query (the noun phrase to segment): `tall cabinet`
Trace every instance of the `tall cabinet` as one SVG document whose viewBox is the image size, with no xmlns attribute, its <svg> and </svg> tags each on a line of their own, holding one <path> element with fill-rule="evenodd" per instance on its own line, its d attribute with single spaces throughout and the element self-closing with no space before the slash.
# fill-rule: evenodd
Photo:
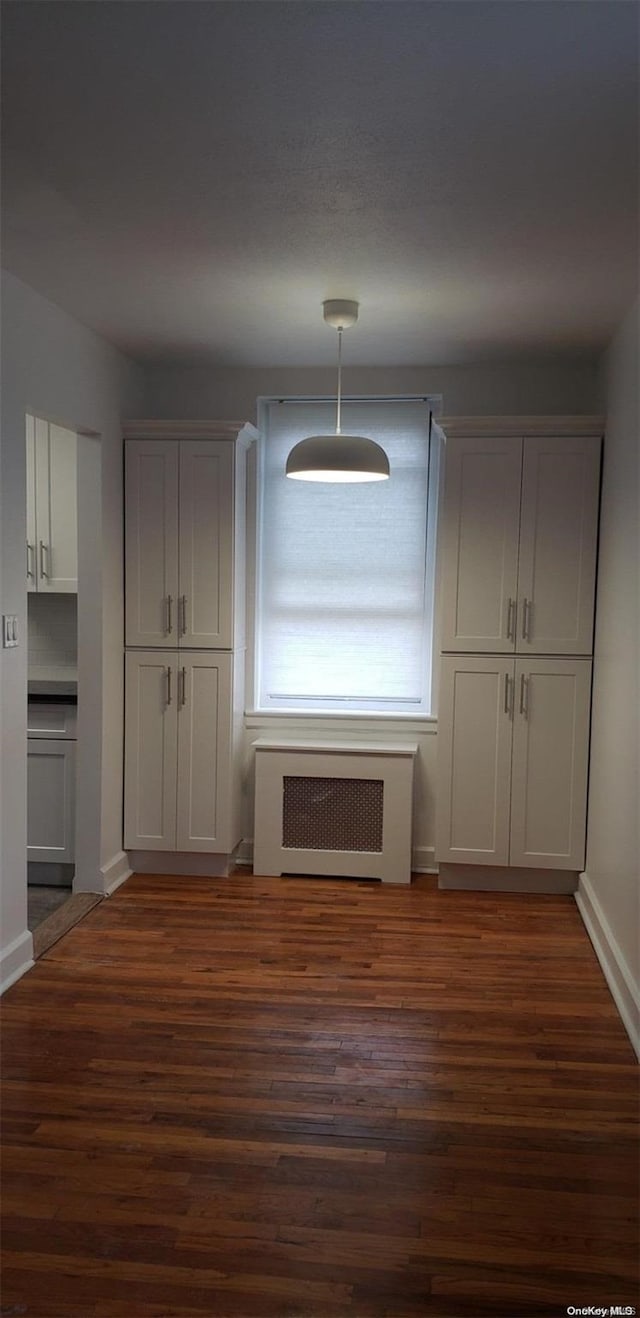
<svg viewBox="0 0 640 1318">
<path fill-rule="evenodd" d="M 251 425 L 240 423 L 136 422 L 125 428 L 125 787 L 124 842 L 134 868 L 144 872 L 225 873 L 241 836 L 241 760 L 245 646 L 245 506 L 247 449 L 258 434 Z"/>
<path fill-rule="evenodd" d="M 440 549 L 440 608 L 441 656 L 438 726 L 438 776 L 435 853 L 440 867 L 440 886 L 571 891 L 584 864 L 592 655 L 602 423 L 601 418 L 533 418 L 525 420 L 450 420 L 445 426 L 447 441 Z"/>
</svg>

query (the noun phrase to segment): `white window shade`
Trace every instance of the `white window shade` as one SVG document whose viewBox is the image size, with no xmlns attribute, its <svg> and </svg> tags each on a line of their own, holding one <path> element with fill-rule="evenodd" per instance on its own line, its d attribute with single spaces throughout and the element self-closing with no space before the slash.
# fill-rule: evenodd
<svg viewBox="0 0 640 1318">
<path fill-rule="evenodd" d="M 267 404 L 261 460 L 261 493 L 258 650 L 259 706 L 266 709 L 370 710 L 428 713 L 431 671 L 432 554 L 428 552 L 433 536 L 430 513 L 429 406 L 423 401 L 374 400 L 343 403 L 342 431 L 367 435 L 383 446 L 390 460 L 390 480 L 364 484 L 310 484 L 286 479 L 285 461 L 292 446 L 307 435 L 333 432 L 336 408 L 329 402 L 286 400 Z"/>
</svg>

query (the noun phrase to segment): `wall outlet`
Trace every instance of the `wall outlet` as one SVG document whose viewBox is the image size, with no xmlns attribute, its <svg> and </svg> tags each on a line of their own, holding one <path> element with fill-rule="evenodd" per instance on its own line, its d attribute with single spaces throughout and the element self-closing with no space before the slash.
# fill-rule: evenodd
<svg viewBox="0 0 640 1318">
<path fill-rule="evenodd" d="M 5 614 L 3 617 L 3 648 L 12 648 L 18 646 L 18 622 L 17 615 L 11 614 Z"/>
</svg>

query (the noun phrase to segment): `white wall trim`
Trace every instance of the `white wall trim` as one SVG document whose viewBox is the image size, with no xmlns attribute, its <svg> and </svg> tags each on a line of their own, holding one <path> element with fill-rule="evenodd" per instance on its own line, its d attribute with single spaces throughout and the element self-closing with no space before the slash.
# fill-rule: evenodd
<svg viewBox="0 0 640 1318">
<path fill-rule="evenodd" d="M 34 966 L 33 951 L 33 939 L 32 934 L 27 928 L 3 950 L 0 959 L 0 994 L 2 994 L 27 971 Z"/>
<path fill-rule="evenodd" d="M 101 872 L 103 877 L 104 891 L 106 896 L 112 895 L 132 874 L 128 856 L 124 851 L 120 851 L 102 868 Z"/>
<path fill-rule="evenodd" d="M 271 734 L 274 722 L 287 724 L 287 732 L 293 734 L 311 724 L 315 727 L 315 735 L 322 735 L 317 725 L 328 725 L 327 731 L 343 731 L 345 725 L 351 725 L 353 729 L 367 735 L 372 731 L 381 736 L 398 732 L 404 734 L 414 732 L 423 735 L 437 735 L 437 715 L 391 714 L 369 711 L 351 712 L 332 711 L 252 710 L 245 712 L 244 721 L 246 729 L 250 731 L 263 730 Z"/>
<path fill-rule="evenodd" d="M 546 435 L 567 436 L 600 435 L 604 434 L 605 418 L 600 415 L 572 415 L 474 416 L 443 416 L 439 418 L 439 424 L 447 435 L 454 435 L 462 437 L 517 435 L 515 436 Z"/>
<path fill-rule="evenodd" d="M 145 851 L 131 849 L 128 853 L 129 873 L 140 874 L 165 875 L 179 877 L 227 877 L 236 862 L 236 848 L 232 853 Z"/>
<path fill-rule="evenodd" d="M 576 892 L 578 877 L 575 871 L 527 867 L 440 862 L 438 888 L 442 890 L 481 892 L 503 892 L 537 894 L 572 895 Z"/>
<path fill-rule="evenodd" d="M 260 434 L 251 423 L 246 421 L 183 420 L 135 419 L 123 421 L 123 435 L 125 439 L 161 438 L 174 439 L 214 439 L 243 440 L 248 443 L 256 441 Z"/>
<path fill-rule="evenodd" d="M 575 896 L 577 906 L 624 1026 L 636 1053 L 640 1059 L 640 990 L 617 942 L 588 875 L 584 872 L 580 877 L 578 890 Z"/>
<path fill-rule="evenodd" d="M 413 873 L 437 873 L 437 867 L 435 861 L 435 847 L 413 846 L 411 868 Z M 251 867 L 253 863 L 253 838 L 243 838 L 237 850 L 235 857 L 235 863 L 239 866 Z"/>
<path fill-rule="evenodd" d="M 423 846 L 417 845 L 412 848 L 412 872 L 416 873 L 437 874 L 438 868 L 435 858 L 435 846 Z"/>
</svg>

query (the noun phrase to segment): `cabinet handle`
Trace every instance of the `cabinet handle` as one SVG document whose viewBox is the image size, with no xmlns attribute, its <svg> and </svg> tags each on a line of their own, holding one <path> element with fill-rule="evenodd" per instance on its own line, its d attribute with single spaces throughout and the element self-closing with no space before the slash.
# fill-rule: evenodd
<svg viewBox="0 0 640 1318">
<path fill-rule="evenodd" d="M 32 554 L 34 553 L 35 547 L 28 541 L 26 542 L 27 554 L 27 577 L 33 579 L 35 575 L 32 564 Z"/>
<path fill-rule="evenodd" d="M 517 600 L 509 596 L 508 601 L 507 626 L 507 639 L 516 641 Z"/>
<path fill-rule="evenodd" d="M 171 676 L 172 671 L 170 666 L 168 666 L 166 671 L 167 673 L 167 697 L 166 702 L 167 706 L 171 705 L 172 701 Z"/>
<path fill-rule="evenodd" d="M 180 705 L 183 706 L 186 704 L 186 670 L 184 666 L 180 669 L 181 673 Z"/>
<path fill-rule="evenodd" d="M 505 714 L 509 715 L 510 711 L 509 686 L 510 682 L 508 673 L 505 673 L 504 707 Z"/>
<path fill-rule="evenodd" d="M 45 569 L 44 563 L 45 561 L 45 553 L 48 554 L 49 550 L 44 541 L 40 540 L 39 544 L 40 552 L 40 576 L 48 578 L 49 574 Z"/>
<path fill-rule="evenodd" d="M 172 631 L 172 597 L 169 593 L 166 598 L 167 615 L 166 624 L 166 631 L 169 635 Z"/>
<path fill-rule="evenodd" d="M 521 675 L 520 694 L 520 701 L 519 703 L 520 713 L 525 717 L 523 718 L 528 719 L 529 710 L 528 705 L 528 679 L 523 672 Z"/>
<path fill-rule="evenodd" d="M 523 603 L 522 637 L 525 640 L 530 640 L 531 601 L 525 597 Z"/>
<path fill-rule="evenodd" d="M 180 634 L 185 635 L 187 630 L 186 617 L 186 609 L 187 599 L 186 595 L 182 595 L 179 602 L 180 606 Z"/>
</svg>

